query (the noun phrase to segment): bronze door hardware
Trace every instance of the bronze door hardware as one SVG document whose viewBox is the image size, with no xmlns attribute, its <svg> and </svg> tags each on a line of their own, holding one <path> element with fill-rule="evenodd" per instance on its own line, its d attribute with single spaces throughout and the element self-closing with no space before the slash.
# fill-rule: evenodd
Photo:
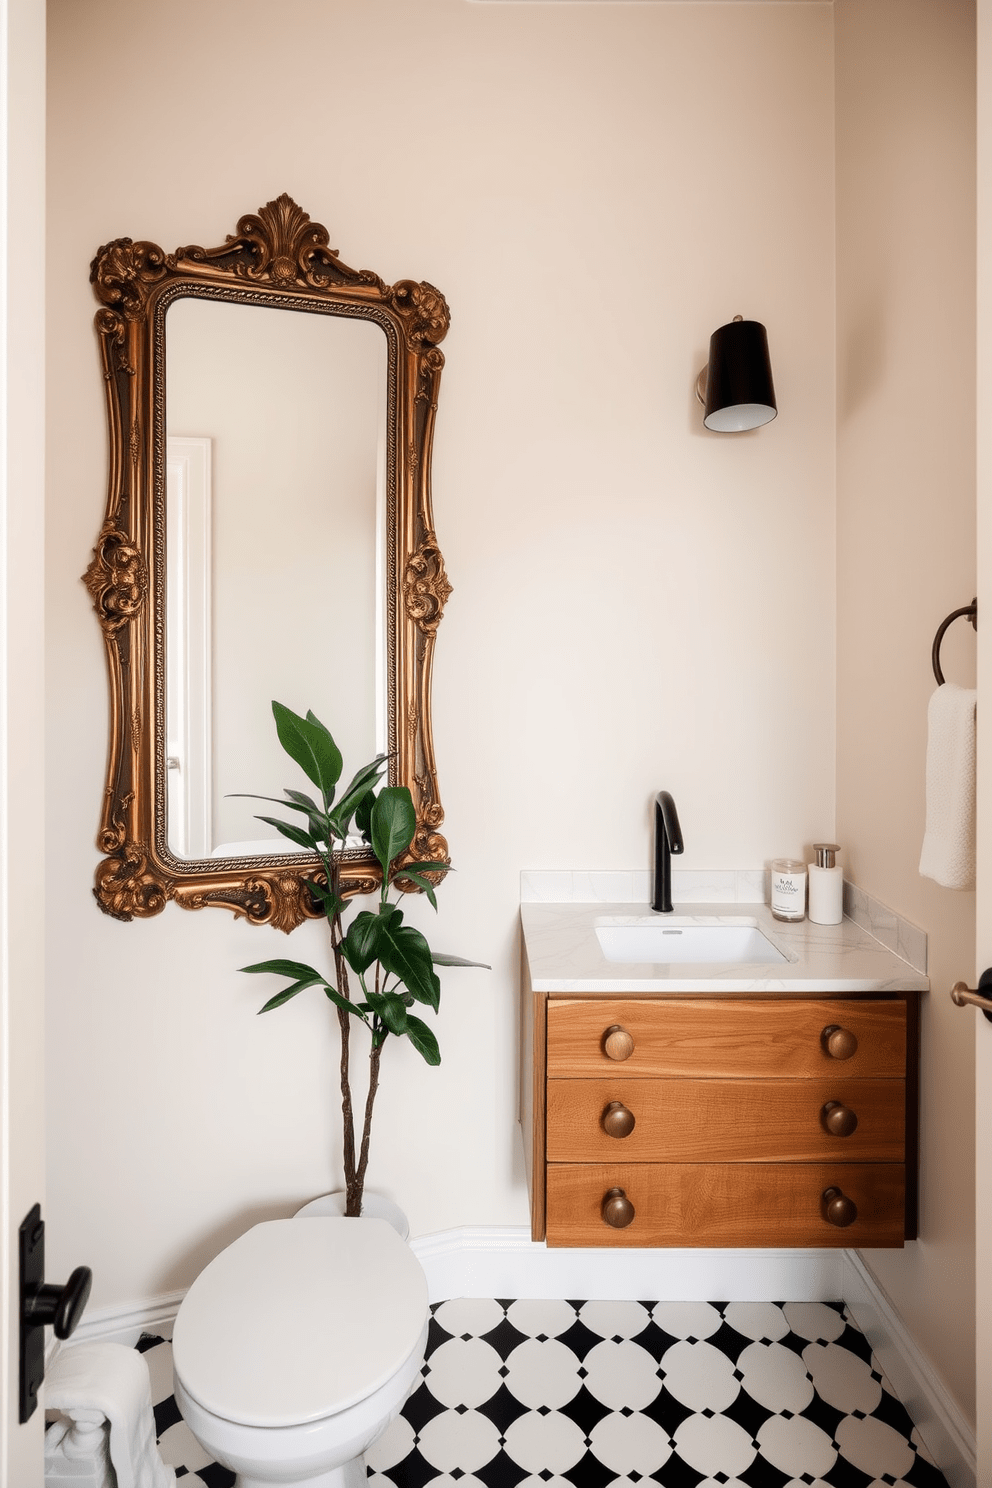
<svg viewBox="0 0 992 1488">
<path fill-rule="evenodd" d="M 986 1019 L 992 1023 L 992 967 L 983 972 L 979 980 L 978 989 L 970 989 L 965 982 L 959 981 L 955 983 L 950 992 L 951 1000 L 958 1006 L 973 1005 L 982 1010 Z"/>
</svg>

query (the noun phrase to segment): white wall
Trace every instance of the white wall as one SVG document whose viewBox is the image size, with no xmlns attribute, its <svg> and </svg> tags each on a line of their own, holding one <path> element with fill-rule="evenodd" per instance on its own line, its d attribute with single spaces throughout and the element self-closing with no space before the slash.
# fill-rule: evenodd
<svg viewBox="0 0 992 1488">
<path fill-rule="evenodd" d="M 105 431 L 87 266 L 98 245 L 123 234 L 161 244 L 218 243 L 242 215 L 285 189 L 327 227 L 347 263 L 438 284 L 453 308 L 438 420 L 434 487 L 437 529 L 454 590 L 438 639 L 434 731 L 455 873 L 443 889 L 437 944 L 493 962 L 493 971 L 445 974 L 439 1071 L 389 1048 L 369 1182 L 402 1200 L 418 1233 L 466 1223 L 525 1223 L 527 1209 L 516 1110 L 517 879 L 521 867 L 646 867 L 651 794 L 666 786 L 679 804 L 689 868 L 756 865 L 834 832 L 833 10 L 826 4 L 483 6 L 460 0 L 332 0 L 227 6 L 180 0 L 165 13 L 145 0 L 52 0 L 50 26 L 50 863 L 49 1183 L 53 1273 L 84 1256 L 95 1268 L 95 1307 L 180 1286 L 252 1219 L 280 1214 L 336 1181 L 334 1030 L 318 997 L 256 1020 L 263 991 L 235 968 L 270 955 L 320 956 L 318 926 L 285 939 L 209 911 L 123 925 L 101 915 L 90 895 L 106 744 L 104 664 L 99 630 L 80 581 L 104 510 Z M 692 390 L 712 329 L 738 312 L 767 323 L 782 416 L 756 434 L 729 439 L 704 433 Z"/>
<path fill-rule="evenodd" d="M 891 1296 L 915 1338 L 968 1415 L 974 1418 L 974 1018 L 953 1007 L 948 988 L 974 973 L 974 894 L 944 890 L 917 873 L 924 822 L 924 771 L 927 701 L 934 688 L 929 649 L 941 619 L 975 595 L 975 55 L 974 0 L 836 0 L 837 102 L 838 601 L 838 831 L 854 881 L 929 932 L 931 995 L 923 1001 L 922 1040 L 920 1240 L 902 1251 L 866 1253 L 865 1260 Z M 976 635 L 959 620 L 945 637 L 941 663 L 947 680 L 974 685 Z"/>
</svg>

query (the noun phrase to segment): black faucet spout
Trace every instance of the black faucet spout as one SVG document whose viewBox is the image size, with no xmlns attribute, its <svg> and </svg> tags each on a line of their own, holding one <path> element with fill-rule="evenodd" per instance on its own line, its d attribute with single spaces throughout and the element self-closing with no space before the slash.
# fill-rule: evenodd
<svg viewBox="0 0 992 1488">
<path fill-rule="evenodd" d="M 684 847 L 678 815 L 673 798 L 668 791 L 659 791 L 655 799 L 654 824 L 654 887 L 652 907 L 657 912 L 672 912 L 673 907 L 671 895 L 671 854 L 682 854 Z"/>
</svg>

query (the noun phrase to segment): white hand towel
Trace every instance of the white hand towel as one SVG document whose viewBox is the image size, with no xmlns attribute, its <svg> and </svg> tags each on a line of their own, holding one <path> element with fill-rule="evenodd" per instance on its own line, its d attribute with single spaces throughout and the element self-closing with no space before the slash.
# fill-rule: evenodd
<svg viewBox="0 0 992 1488">
<path fill-rule="evenodd" d="M 45 1383 L 45 1405 L 72 1418 L 78 1413 L 90 1420 L 92 1412 L 100 1412 L 109 1423 L 109 1449 L 119 1488 L 176 1488 L 175 1471 L 163 1463 L 156 1444 L 149 1375 L 144 1359 L 137 1351 L 116 1343 L 82 1343 L 63 1348 L 49 1371 Z"/>
<path fill-rule="evenodd" d="M 928 709 L 928 737 L 926 763 L 926 827 L 918 872 L 945 887 L 964 890 L 975 886 L 976 725 L 977 691 L 945 682 L 932 694 Z"/>
</svg>

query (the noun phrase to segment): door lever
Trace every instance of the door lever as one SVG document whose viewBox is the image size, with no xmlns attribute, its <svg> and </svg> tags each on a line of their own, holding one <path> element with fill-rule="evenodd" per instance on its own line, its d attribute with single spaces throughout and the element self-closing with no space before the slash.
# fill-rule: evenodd
<svg viewBox="0 0 992 1488">
<path fill-rule="evenodd" d="M 970 989 L 965 982 L 956 982 L 950 992 L 951 1000 L 958 1006 L 973 1005 L 981 1009 L 986 1019 L 992 1023 L 992 967 L 983 972 L 979 980 L 978 989 Z"/>
<path fill-rule="evenodd" d="M 35 1204 L 19 1228 L 20 1287 L 20 1331 L 19 1420 L 22 1425 L 31 1417 L 38 1403 L 38 1394 L 44 1379 L 44 1330 L 46 1325 L 53 1326 L 56 1338 L 65 1339 L 75 1330 L 90 1294 L 92 1274 L 88 1267 L 77 1267 L 63 1287 L 44 1283 L 45 1258 L 44 1243 L 45 1224 L 41 1217 L 40 1205 Z"/>
</svg>

